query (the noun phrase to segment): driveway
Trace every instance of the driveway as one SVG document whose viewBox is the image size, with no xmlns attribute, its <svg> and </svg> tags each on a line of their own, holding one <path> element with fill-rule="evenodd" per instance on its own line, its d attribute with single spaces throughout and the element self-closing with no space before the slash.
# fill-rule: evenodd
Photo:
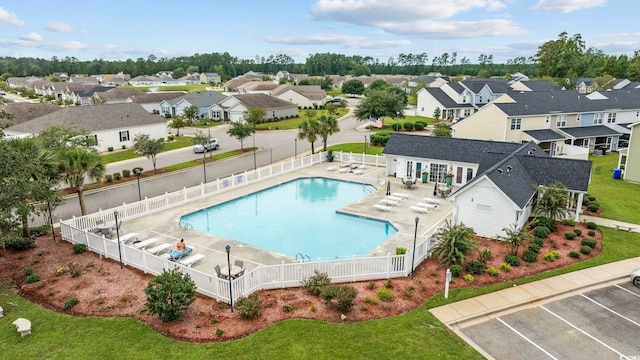
<svg viewBox="0 0 640 360">
<path fill-rule="evenodd" d="M 498 359 L 640 359 L 640 290 L 627 281 L 615 285 L 577 294 L 570 297 L 506 315 L 460 329 L 460 333 L 488 357 Z"/>
</svg>

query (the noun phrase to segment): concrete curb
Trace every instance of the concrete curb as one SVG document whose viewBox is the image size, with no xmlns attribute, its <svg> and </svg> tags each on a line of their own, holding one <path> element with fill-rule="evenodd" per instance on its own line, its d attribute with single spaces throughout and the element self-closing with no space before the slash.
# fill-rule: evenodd
<svg viewBox="0 0 640 360">
<path fill-rule="evenodd" d="M 553 301 L 562 299 L 582 292 L 586 290 L 592 290 L 603 287 L 622 282 L 629 277 L 626 275 L 620 275 L 609 278 L 600 280 L 568 289 L 562 290 L 552 295 L 540 298 L 534 298 L 499 307 L 467 316 L 445 323 L 448 327 L 454 331 L 504 315 L 515 311 L 540 305 Z M 528 284 L 524 284 L 520 286 L 525 286 Z"/>
</svg>

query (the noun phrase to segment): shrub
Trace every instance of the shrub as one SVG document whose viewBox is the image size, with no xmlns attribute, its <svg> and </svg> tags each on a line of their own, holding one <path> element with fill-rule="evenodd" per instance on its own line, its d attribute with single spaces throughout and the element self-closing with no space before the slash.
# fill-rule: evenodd
<svg viewBox="0 0 640 360">
<path fill-rule="evenodd" d="M 416 122 L 414 125 L 415 130 L 416 130 L 420 131 L 424 129 L 426 127 L 420 122 Z"/>
<path fill-rule="evenodd" d="M 593 249 L 589 246 L 588 246 L 584 245 L 586 246 L 581 246 L 580 251 L 581 253 L 586 254 L 590 254 L 592 250 Z"/>
<path fill-rule="evenodd" d="M 174 136 L 172 135 L 168 135 L 167 139 L 169 140 L 167 141 L 173 141 L 174 140 Z"/>
<path fill-rule="evenodd" d="M 392 123 L 392 128 L 394 131 L 398 131 L 402 128 L 401 127 L 398 123 L 394 123 L 393 125 Z"/>
<path fill-rule="evenodd" d="M 588 211 L 593 213 L 598 211 L 599 209 L 599 205 L 596 203 L 589 203 L 591 204 L 587 205 L 587 209 Z"/>
<path fill-rule="evenodd" d="M 535 217 L 531 223 L 531 227 L 534 228 L 538 226 L 545 226 L 552 232 L 557 231 L 558 227 L 558 222 L 552 219 L 545 217 Z"/>
<path fill-rule="evenodd" d="M 81 274 L 81 268 L 80 266 L 76 266 L 72 264 L 70 264 L 68 268 L 69 270 L 70 276 L 73 278 L 79 277 Z"/>
<path fill-rule="evenodd" d="M 166 142 L 165 141 L 164 137 L 160 137 L 159 139 L 158 137 L 158 142 L 162 143 Z"/>
<path fill-rule="evenodd" d="M 529 250 L 528 250 L 523 253 L 522 257 L 526 262 L 531 263 L 535 262 L 537 259 L 538 254 L 536 252 Z"/>
<path fill-rule="evenodd" d="M 588 246 L 592 248 L 592 249 L 595 248 L 596 244 L 597 244 L 597 240 L 592 238 L 584 238 L 583 240 L 582 238 L 581 245 L 584 246 Z"/>
<path fill-rule="evenodd" d="M 402 247 L 396 247 L 395 251 L 396 255 L 401 255 L 406 254 L 407 250 L 406 248 Z"/>
<path fill-rule="evenodd" d="M 540 252 L 541 246 L 538 245 L 534 243 L 534 244 L 529 245 L 528 250 L 529 251 L 531 251 L 537 254 Z"/>
<path fill-rule="evenodd" d="M 565 219 L 563 223 L 568 226 L 575 226 L 576 224 L 575 220 L 571 219 Z"/>
<path fill-rule="evenodd" d="M 121 174 L 120 172 L 116 172 L 111 175 L 113 175 L 113 179 L 116 180 L 120 180 L 121 178 Z"/>
<path fill-rule="evenodd" d="M 285 304 L 283 305 L 282 306 L 282 311 L 286 313 L 288 313 L 292 311 L 293 309 L 291 305 Z"/>
<path fill-rule="evenodd" d="M 145 289 L 146 299 L 145 308 L 153 315 L 157 315 L 165 322 L 176 320 L 181 317 L 183 313 L 195 300 L 195 294 L 196 286 L 189 275 L 182 272 L 176 268 L 169 271 L 165 270 L 153 280 L 149 281 L 147 288 Z"/>
<path fill-rule="evenodd" d="M 376 146 L 386 146 L 387 143 L 391 135 L 391 132 L 379 132 L 377 133 L 373 133 L 370 138 L 371 143 Z"/>
<path fill-rule="evenodd" d="M 336 300 L 335 304 L 338 310 L 342 312 L 349 312 L 352 308 L 354 304 L 354 300 L 357 294 L 356 289 L 352 286 L 347 286 L 331 285 L 324 288 L 319 296 L 329 303 L 333 303 L 334 298 Z"/>
<path fill-rule="evenodd" d="M 377 297 L 364 296 L 363 301 L 366 303 L 378 304 L 380 301 L 381 300 Z"/>
<path fill-rule="evenodd" d="M 384 287 L 387 288 L 391 288 L 392 286 L 391 279 L 387 279 L 384 284 Z"/>
<path fill-rule="evenodd" d="M 590 236 L 594 236 L 596 235 L 596 231 L 594 230 L 588 230 L 588 235 Z"/>
<path fill-rule="evenodd" d="M 499 271 L 498 269 L 494 267 L 489 267 L 491 268 L 487 269 L 487 273 L 492 276 L 497 276 L 499 275 Z"/>
<path fill-rule="evenodd" d="M 560 253 L 557 251 L 553 251 L 549 253 L 548 253 L 543 256 L 543 259 L 548 261 L 552 261 L 552 263 L 556 259 L 560 258 Z"/>
<path fill-rule="evenodd" d="M 111 152 L 115 149 L 114 148 L 110 146 L 109 148 L 108 146 L 108 151 Z"/>
<path fill-rule="evenodd" d="M 541 225 L 534 228 L 533 231 L 534 236 L 538 238 L 543 238 L 547 237 L 550 233 L 551 232 L 549 228 L 545 226 Z"/>
<path fill-rule="evenodd" d="M 33 269 L 30 265 L 29 267 L 25 268 L 24 273 L 24 275 L 28 277 L 29 276 L 33 274 Z"/>
<path fill-rule="evenodd" d="M 573 231 L 577 236 L 581 236 L 582 234 L 582 230 L 577 228 L 573 229 Z"/>
<path fill-rule="evenodd" d="M 254 319 L 260 316 L 262 312 L 262 302 L 263 300 L 256 295 L 254 295 L 248 298 L 244 297 L 240 297 L 237 301 L 234 307 L 238 311 L 240 319 Z"/>
<path fill-rule="evenodd" d="M 577 235 L 575 232 L 571 231 L 567 232 L 565 232 L 564 237 L 569 240 L 573 240 Z"/>
<path fill-rule="evenodd" d="M 453 277 L 457 277 L 461 276 L 463 269 L 463 268 L 461 265 L 457 264 L 450 266 L 450 271 Z"/>
<path fill-rule="evenodd" d="M 75 254 L 79 254 L 84 253 L 87 249 L 87 245 L 82 243 L 77 243 L 73 245 L 73 251 Z"/>
<path fill-rule="evenodd" d="M 513 266 L 519 266 L 520 264 L 520 259 L 515 255 L 506 255 L 505 257 L 505 261 L 508 265 Z"/>
<path fill-rule="evenodd" d="M 427 122 L 423 120 L 418 120 L 414 123 L 416 124 L 420 124 L 424 127 L 427 127 L 428 126 L 428 122 Z"/>
<path fill-rule="evenodd" d="M 393 292 L 385 288 L 382 288 L 377 291 L 377 296 L 381 301 L 390 302 L 394 300 L 395 298 L 395 296 Z"/>
<path fill-rule="evenodd" d="M 302 280 L 302 288 L 310 293 L 315 296 L 319 296 L 323 288 L 331 284 L 331 279 L 329 278 L 327 273 L 321 273 L 314 269 L 314 275 Z"/>
<path fill-rule="evenodd" d="M 126 148 L 126 145 L 122 145 L 121 148 L 123 150 L 127 149 Z"/>
<path fill-rule="evenodd" d="M 68 310 L 75 306 L 75 305 L 79 303 L 79 300 L 75 297 L 74 297 L 64 302 L 63 308 L 64 310 Z"/>
<path fill-rule="evenodd" d="M 38 226 L 30 227 L 29 230 L 30 237 L 37 237 L 42 236 L 47 234 L 50 229 L 50 225 L 40 225 L 42 226 Z"/>
<path fill-rule="evenodd" d="M 503 263 L 500 265 L 500 269 L 505 272 L 510 272 L 511 270 L 511 265 L 510 265 L 507 263 Z"/>
<path fill-rule="evenodd" d="M 36 246 L 34 237 L 32 238 L 26 237 L 28 238 L 20 237 L 13 237 L 6 241 L 5 246 L 9 249 L 22 251 L 20 250 L 27 250 L 35 247 Z"/>
<path fill-rule="evenodd" d="M 41 277 L 39 275 L 35 274 L 30 274 L 32 275 L 27 276 L 25 282 L 28 284 L 34 283 L 40 281 L 41 279 Z"/>
<path fill-rule="evenodd" d="M 492 251 L 488 248 L 486 248 L 480 252 L 480 261 L 485 262 L 491 260 L 493 257 L 493 255 Z"/>
<path fill-rule="evenodd" d="M 408 131 L 410 131 L 414 129 L 414 123 L 410 122 L 406 122 L 403 124 L 403 128 Z"/>
<path fill-rule="evenodd" d="M 579 252 L 571 250 L 568 254 L 569 257 L 576 258 L 580 258 L 581 254 Z"/>
<path fill-rule="evenodd" d="M 123 169 L 122 172 L 122 176 L 125 177 L 125 178 L 130 176 L 131 174 L 131 170 L 127 169 Z"/>
<path fill-rule="evenodd" d="M 482 274 L 486 268 L 486 264 L 484 262 L 478 261 L 470 261 L 465 265 L 466 269 L 469 273 L 479 275 L 477 274 Z"/>
<path fill-rule="evenodd" d="M 369 281 L 368 285 L 368 289 L 371 290 L 373 290 L 375 286 L 375 282 L 373 281 Z"/>
<path fill-rule="evenodd" d="M 106 176 L 105 174 L 105 178 L 106 182 L 112 182 L 113 180 L 113 176 L 111 174 L 107 174 Z"/>
<path fill-rule="evenodd" d="M 535 244 L 541 247 L 544 245 L 544 239 L 542 238 L 537 237 L 533 239 L 533 244 Z"/>
<path fill-rule="evenodd" d="M 587 221 L 586 226 L 589 229 L 596 230 L 597 228 L 597 224 L 594 222 L 588 222 Z"/>
<path fill-rule="evenodd" d="M 473 276 L 474 275 L 469 274 L 465 274 L 467 275 L 464 275 L 463 279 L 468 283 L 473 283 L 475 280 Z"/>
</svg>

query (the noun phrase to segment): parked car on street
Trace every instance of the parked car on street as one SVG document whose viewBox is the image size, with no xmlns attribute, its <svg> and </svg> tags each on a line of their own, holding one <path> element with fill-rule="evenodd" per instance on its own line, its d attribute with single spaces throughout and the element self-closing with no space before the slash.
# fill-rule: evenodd
<svg viewBox="0 0 640 360">
<path fill-rule="evenodd" d="M 631 274 L 631 281 L 636 287 L 640 288 L 640 267 L 639 269 L 635 269 Z"/>
<path fill-rule="evenodd" d="M 194 145 L 193 149 L 194 153 L 200 153 L 212 151 L 218 149 L 220 145 L 219 139 L 215 138 L 209 140 L 206 144 L 202 145 L 203 144 L 198 144 Z"/>
</svg>

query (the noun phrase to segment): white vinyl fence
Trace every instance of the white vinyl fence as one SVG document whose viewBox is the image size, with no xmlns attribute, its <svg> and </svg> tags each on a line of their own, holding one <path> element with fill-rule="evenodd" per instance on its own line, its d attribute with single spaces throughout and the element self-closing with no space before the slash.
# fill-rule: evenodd
<svg viewBox="0 0 640 360">
<path fill-rule="evenodd" d="M 423 233 L 416 243 L 415 259 L 413 249 L 402 255 L 389 254 L 383 256 L 356 257 L 344 259 L 305 261 L 266 266 L 262 265 L 246 272 L 243 276 L 231 280 L 218 278 L 215 274 L 206 273 L 174 262 L 163 256 L 157 256 L 111 239 L 95 234 L 89 230 L 95 227 L 98 219 L 107 224 L 116 224 L 112 209 L 60 222 L 62 238 L 73 243 L 82 243 L 87 245 L 89 250 L 151 274 L 158 275 L 165 269 L 180 268 L 182 272 L 189 274 L 200 293 L 228 302 L 241 296 L 247 296 L 257 290 L 301 286 L 301 281 L 313 275 L 315 271 L 327 273 L 333 282 L 350 282 L 401 277 L 410 275 L 412 261 L 417 265 L 429 255 L 431 247 L 431 237 L 453 213 L 447 214 L 441 221 Z M 117 208 L 119 222 L 155 213 L 198 199 L 287 172 L 319 163 L 326 160 L 326 152 L 288 161 L 272 166 L 238 174 L 206 184 L 170 193 L 131 204 L 125 204 Z M 384 157 L 359 154 L 340 154 L 333 154 L 344 162 L 362 163 L 373 166 L 384 165 Z M 230 281 L 232 293 L 228 292 Z"/>
</svg>

